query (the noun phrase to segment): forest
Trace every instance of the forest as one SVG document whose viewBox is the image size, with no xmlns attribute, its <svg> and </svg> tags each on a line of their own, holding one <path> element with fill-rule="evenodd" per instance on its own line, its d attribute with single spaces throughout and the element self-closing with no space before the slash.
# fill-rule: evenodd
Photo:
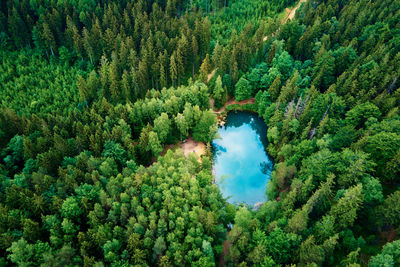
<svg viewBox="0 0 400 267">
<path fill-rule="evenodd" d="M 0 6 L 0 266 L 352 266 L 389 267 L 400 266 L 400 87 L 400 0 L 330 0 L 285 1 L 236 0 L 3 0 Z M 216 111 L 230 100 L 255 100 L 243 107 L 257 113 L 267 124 L 268 154 L 275 162 L 265 193 L 268 200 L 256 210 L 246 205 L 232 205 L 223 197 L 213 178 L 213 157 L 210 146 L 218 131 Z M 181 149 L 168 149 L 188 138 L 206 144 L 206 153 L 200 159 L 194 154 L 185 155 Z M 288 10 L 296 11 L 293 19 L 288 19 Z M 241 108 L 232 104 L 227 110 Z"/>
</svg>

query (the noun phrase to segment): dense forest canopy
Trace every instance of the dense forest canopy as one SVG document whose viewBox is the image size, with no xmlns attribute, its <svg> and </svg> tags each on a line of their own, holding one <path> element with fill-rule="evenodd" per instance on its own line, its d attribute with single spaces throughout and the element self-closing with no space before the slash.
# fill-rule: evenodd
<svg viewBox="0 0 400 267">
<path fill-rule="evenodd" d="M 299 5 L 294 1 L 232 0 L 228 1 L 194 0 L 143 1 L 7 0 L 0 4 L 0 265 L 37 266 L 218 266 L 399 266 L 400 262 L 400 42 L 400 2 L 396 0 L 371 1 L 309 0 Z M 275 163 L 266 193 L 269 199 L 257 211 L 244 205 L 235 206 L 227 203 L 213 182 L 211 149 L 200 160 L 192 153 L 186 158 L 181 149 L 167 149 L 187 137 L 209 144 L 217 133 L 217 118 L 212 108 L 222 107 L 231 96 L 237 100 L 256 99 L 245 108 L 255 112 L 267 122 L 268 152 Z M 294 19 L 287 19 L 287 8 L 298 7 Z"/>
</svg>

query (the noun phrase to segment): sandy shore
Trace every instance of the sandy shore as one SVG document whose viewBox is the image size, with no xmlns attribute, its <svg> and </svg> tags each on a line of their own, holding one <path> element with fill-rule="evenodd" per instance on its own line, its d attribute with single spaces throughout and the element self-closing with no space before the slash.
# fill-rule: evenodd
<svg viewBox="0 0 400 267">
<path fill-rule="evenodd" d="M 189 138 L 182 141 L 178 144 L 183 150 L 186 157 L 190 154 L 188 153 L 195 153 L 198 157 L 199 162 L 201 162 L 201 156 L 205 154 L 206 152 L 206 146 L 205 144 L 201 142 L 197 142 L 191 137 L 189 137 Z"/>
</svg>

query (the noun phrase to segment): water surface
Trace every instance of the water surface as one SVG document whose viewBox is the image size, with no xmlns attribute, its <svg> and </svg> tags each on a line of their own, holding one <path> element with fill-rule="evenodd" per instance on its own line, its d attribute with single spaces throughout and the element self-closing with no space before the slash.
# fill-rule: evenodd
<svg viewBox="0 0 400 267">
<path fill-rule="evenodd" d="M 219 137 L 212 142 L 214 154 L 213 169 L 216 178 L 216 182 L 225 198 L 232 204 L 244 203 L 252 206 L 256 203 L 266 201 L 266 194 L 265 194 L 267 182 L 270 178 L 272 163 L 265 150 L 267 143 L 266 135 L 267 131 L 267 127 L 262 119 L 259 118 L 256 114 L 248 112 L 229 112 L 227 118 L 225 126 L 218 128 Z"/>
</svg>

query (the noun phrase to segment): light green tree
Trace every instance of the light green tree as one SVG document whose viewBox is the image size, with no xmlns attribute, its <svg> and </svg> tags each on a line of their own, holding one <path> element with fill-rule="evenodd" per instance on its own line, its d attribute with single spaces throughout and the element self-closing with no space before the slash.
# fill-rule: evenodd
<svg viewBox="0 0 400 267">
<path fill-rule="evenodd" d="M 364 197 L 362 193 L 362 184 L 357 184 L 359 185 L 347 189 L 343 197 L 339 199 L 338 203 L 331 208 L 330 214 L 335 218 L 336 224 L 338 229 L 343 229 L 352 226 L 354 222 L 357 217 L 357 213 L 363 203 Z"/>
<path fill-rule="evenodd" d="M 149 134 L 148 140 L 148 144 L 147 149 L 152 152 L 153 156 L 157 156 L 162 152 L 163 148 L 160 141 L 157 133 L 153 131 L 150 131 Z"/>
<path fill-rule="evenodd" d="M 188 133 L 189 126 L 188 122 L 187 122 L 185 117 L 182 113 L 178 113 L 174 120 L 180 133 L 180 139 L 187 137 Z"/>
<path fill-rule="evenodd" d="M 195 126 L 193 130 L 193 138 L 197 141 L 211 142 L 213 140 L 218 129 L 216 123 L 217 123 L 217 119 L 214 113 L 210 110 L 207 110 L 203 112 L 202 111 L 200 119 Z"/>
<path fill-rule="evenodd" d="M 239 101 L 251 98 L 251 88 L 250 84 L 248 80 L 242 77 L 241 77 L 235 86 L 235 98 L 238 102 Z"/>
<path fill-rule="evenodd" d="M 161 115 L 154 120 L 154 130 L 158 135 L 159 139 L 161 143 L 165 143 L 166 140 L 168 135 L 170 132 L 171 123 L 167 113 L 161 113 Z"/>
</svg>

